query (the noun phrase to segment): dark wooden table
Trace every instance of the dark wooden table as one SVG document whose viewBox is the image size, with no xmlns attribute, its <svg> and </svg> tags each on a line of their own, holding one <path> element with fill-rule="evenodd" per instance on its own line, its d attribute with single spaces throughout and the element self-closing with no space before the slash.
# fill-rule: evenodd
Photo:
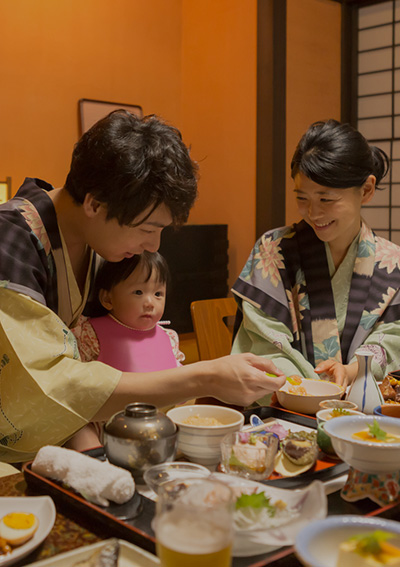
<svg viewBox="0 0 400 567">
<path fill-rule="evenodd" d="M 62 552 L 69 551 L 78 547 L 95 543 L 110 536 L 111 535 L 94 531 L 95 526 L 88 526 L 81 522 L 79 523 L 66 516 L 57 509 L 57 513 L 55 523 L 53 529 L 42 544 L 28 556 L 15 563 L 15 567 L 22 567 L 40 559 L 44 559 L 55 555 Z M 15 496 L 19 497 L 30 496 L 34 496 L 34 492 L 29 492 L 23 473 L 20 473 L 0 478 L 0 496 Z"/>
<path fill-rule="evenodd" d="M 56 503 L 57 513 L 56 519 L 53 529 L 43 543 L 27 557 L 14 565 L 18 567 L 22 567 L 40 559 L 44 559 L 69 550 L 94 543 L 113 536 L 110 531 L 101 526 L 96 525 L 82 515 L 76 517 L 71 510 L 61 509 Z M 389 519 L 400 520 L 400 505 L 391 505 L 380 508 L 370 500 L 366 499 L 353 503 L 346 502 L 340 496 L 339 491 L 328 496 L 328 506 L 330 515 L 342 514 L 375 515 Z M 267 558 L 263 557 L 243 558 L 234 558 L 232 567 L 263 567 L 269 565 L 276 567 L 300 567 L 300 563 L 295 556 L 292 546 L 273 553 Z M 10 476 L 0 478 L 0 496 L 32 496 L 36 494 L 27 485 L 21 472 Z"/>
</svg>

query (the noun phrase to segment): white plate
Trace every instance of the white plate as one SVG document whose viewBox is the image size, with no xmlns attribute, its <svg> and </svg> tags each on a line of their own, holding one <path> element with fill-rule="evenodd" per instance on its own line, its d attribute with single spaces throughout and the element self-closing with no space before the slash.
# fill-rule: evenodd
<svg viewBox="0 0 400 567">
<path fill-rule="evenodd" d="M 48 496 L 39 496 L 35 497 L 0 497 L 0 518 L 11 512 L 23 512 L 35 514 L 39 521 L 39 525 L 34 535 L 29 541 L 22 545 L 13 549 L 12 553 L 5 555 L 0 555 L 0 566 L 3 567 L 11 565 L 27 555 L 43 542 L 51 530 L 54 524 L 56 516 L 56 510 L 53 500 Z"/>
<path fill-rule="evenodd" d="M 96 551 L 107 545 L 111 540 L 105 540 L 91 545 L 78 548 L 69 552 L 62 553 L 44 560 L 33 563 L 31 567 L 71 567 L 80 561 L 86 560 Z M 120 548 L 118 563 L 118 567 L 152 567 L 156 565 L 160 566 L 160 561 L 152 554 L 130 543 L 123 540 L 119 540 Z"/>
<path fill-rule="evenodd" d="M 235 531 L 233 551 L 233 555 L 238 557 L 255 555 L 268 552 L 280 547 L 294 544 L 297 533 L 313 520 L 325 518 L 327 514 L 327 499 L 324 488 L 323 483 L 319 481 L 312 482 L 308 487 L 298 490 L 283 489 L 223 473 L 212 473 L 211 478 L 215 478 L 233 487 L 241 489 L 246 492 L 250 489 L 258 493 L 263 492 L 272 499 L 272 503 L 279 499 L 287 503 L 287 509 L 297 509 L 296 515 L 288 519 L 287 523 L 275 528 L 261 529 L 254 528 L 247 530 Z"/>
</svg>

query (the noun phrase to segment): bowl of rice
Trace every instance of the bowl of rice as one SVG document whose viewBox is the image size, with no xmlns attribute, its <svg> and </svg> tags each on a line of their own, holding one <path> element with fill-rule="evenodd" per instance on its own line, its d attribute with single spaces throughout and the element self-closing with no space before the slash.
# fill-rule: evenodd
<svg viewBox="0 0 400 567">
<path fill-rule="evenodd" d="M 224 436 L 228 433 L 240 430 L 244 423 L 244 415 L 240 412 L 229 407 L 198 404 L 200 405 L 185 405 L 176 407 L 168 411 L 167 416 L 179 427 L 178 440 L 178 450 L 191 461 L 205 465 L 214 465 L 218 464 L 221 458 L 221 449 L 220 444 Z"/>
</svg>

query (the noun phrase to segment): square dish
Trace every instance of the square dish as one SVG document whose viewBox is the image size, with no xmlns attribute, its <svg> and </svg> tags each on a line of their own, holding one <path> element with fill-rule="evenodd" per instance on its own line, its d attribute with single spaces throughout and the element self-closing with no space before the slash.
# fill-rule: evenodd
<svg viewBox="0 0 400 567">
<path fill-rule="evenodd" d="M 80 547 L 74 550 L 67 552 L 33 563 L 31 567 L 72 567 L 77 563 L 86 560 L 90 558 L 92 554 L 109 544 L 112 540 L 110 539 L 87 546 Z M 119 550 L 118 567 L 152 567 L 156 565 L 161 565 L 157 557 L 130 543 L 122 540 L 118 540 L 120 546 Z"/>
</svg>

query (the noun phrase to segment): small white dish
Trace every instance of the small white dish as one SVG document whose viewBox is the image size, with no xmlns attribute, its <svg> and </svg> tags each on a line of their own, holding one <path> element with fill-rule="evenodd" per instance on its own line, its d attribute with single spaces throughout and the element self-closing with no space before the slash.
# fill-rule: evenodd
<svg viewBox="0 0 400 567">
<path fill-rule="evenodd" d="M 368 426 L 373 424 L 375 419 L 378 423 L 379 427 L 390 434 L 400 436 L 400 421 L 395 418 L 365 415 L 361 416 L 345 416 L 339 419 L 332 419 L 326 422 L 324 426 L 324 431 L 331 439 L 333 448 L 336 453 L 342 460 L 355 469 L 369 474 L 390 473 L 398 471 L 400 459 L 400 442 L 390 443 L 367 441 L 351 437 L 353 434 L 363 430 L 367 430 Z"/>
<path fill-rule="evenodd" d="M 9 566 L 25 557 L 43 542 L 51 530 L 54 524 L 56 516 L 56 510 L 53 500 L 48 496 L 39 496 L 35 497 L 0 497 L 0 519 L 9 513 L 16 512 L 32 513 L 38 518 L 39 526 L 31 539 L 27 542 L 18 547 L 13 548 L 12 553 L 5 555 L 0 555 L 0 567 Z"/>
<path fill-rule="evenodd" d="M 82 561 L 88 560 L 91 555 L 107 545 L 111 540 L 105 540 L 91 545 L 80 547 L 71 551 L 67 552 L 33 563 L 31 567 L 71 567 Z M 120 545 L 119 557 L 118 562 L 119 567 L 148 567 L 159 566 L 160 562 L 158 558 L 152 554 L 124 540 L 118 540 Z"/>
<path fill-rule="evenodd" d="M 363 413 L 356 410 L 347 409 L 343 409 L 344 413 L 340 414 L 340 413 L 336 416 L 331 414 L 336 410 L 342 408 L 331 408 L 319 410 L 316 414 L 317 424 L 322 423 L 334 418 L 341 417 L 357 415 L 363 416 Z"/>
<path fill-rule="evenodd" d="M 399 534 L 399 537 L 389 542 L 398 545 L 400 544 L 400 523 L 398 522 L 375 517 L 365 517 L 354 515 L 341 515 L 337 516 L 331 516 L 321 520 L 311 522 L 296 535 L 295 548 L 296 554 L 304 566 L 309 567 L 337 567 L 337 563 L 339 551 L 339 545 L 354 535 L 381 530 L 394 533 Z"/>
<path fill-rule="evenodd" d="M 251 556 L 271 551 L 282 546 L 293 545 L 298 532 L 309 523 L 314 520 L 325 518 L 327 514 L 327 500 L 323 483 L 319 481 L 315 481 L 305 488 L 299 490 L 283 489 L 223 473 L 212 473 L 211 477 L 228 484 L 238 497 L 241 492 L 250 493 L 255 492 L 259 493 L 264 492 L 266 496 L 270 497 L 272 503 L 280 499 L 287 504 L 287 509 L 293 511 L 284 522 L 275 527 L 259 528 L 256 516 L 254 522 L 245 529 L 235 529 L 233 551 L 233 555 L 238 557 Z"/>
</svg>

